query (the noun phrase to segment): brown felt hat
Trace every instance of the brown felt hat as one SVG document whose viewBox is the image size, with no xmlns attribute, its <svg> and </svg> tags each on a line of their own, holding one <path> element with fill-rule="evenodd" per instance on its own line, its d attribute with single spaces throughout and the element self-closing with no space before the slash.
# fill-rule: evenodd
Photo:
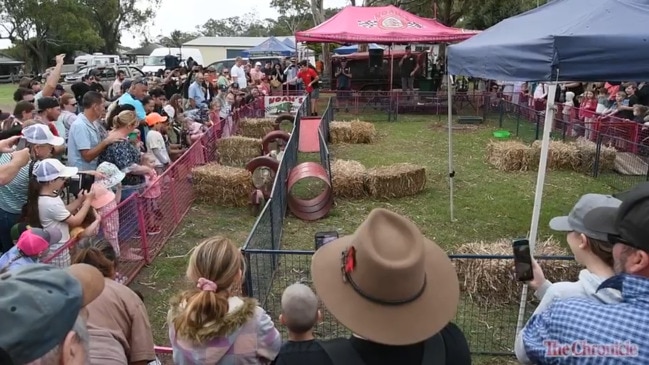
<svg viewBox="0 0 649 365">
<path fill-rule="evenodd" d="M 413 222 L 393 212 L 379 208 L 373 210 L 353 234 L 327 243 L 314 254 L 311 267 L 314 285 L 318 295 L 335 318 L 354 333 L 373 342 L 389 345 L 407 345 L 424 341 L 444 328 L 456 314 L 459 300 L 459 283 L 454 266 L 444 251 L 436 244 L 425 237 Z"/>
</svg>

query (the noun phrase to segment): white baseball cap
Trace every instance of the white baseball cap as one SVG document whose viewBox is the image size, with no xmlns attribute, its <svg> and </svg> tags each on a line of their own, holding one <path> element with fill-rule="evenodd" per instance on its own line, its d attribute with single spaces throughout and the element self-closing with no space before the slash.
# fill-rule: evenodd
<svg viewBox="0 0 649 365">
<path fill-rule="evenodd" d="M 255 66 L 262 66 L 261 61 L 260 63 L 259 61 L 255 63 Z"/>
<path fill-rule="evenodd" d="M 44 144 L 48 144 L 54 146 L 60 146 L 65 143 L 64 139 L 60 137 L 54 136 L 48 126 L 38 123 L 40 124 L 35 124 L 25 127 L 22 131 L 22 135 L 28 143 L 41 145 Z"/>
<path fill-rule="evenodd" d="M 36 178 L 38 182 L 47 182 L 52 181 L 58 178 L 68 178 L 75 177 L 78 172 L 78 168 L 74 167 L 69 167 L 64 165 L 57 159 L 48 158 L 41 161 L 35 163 L 33 169 L 33 174 Z"/>
</svg>

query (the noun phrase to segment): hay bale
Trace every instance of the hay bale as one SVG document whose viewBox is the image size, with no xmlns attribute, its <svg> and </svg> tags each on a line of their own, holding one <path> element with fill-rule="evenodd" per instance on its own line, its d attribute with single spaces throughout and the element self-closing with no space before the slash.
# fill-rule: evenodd
<svg viewBox="0 0 649 365">
<path fill-rule="evenodd" d="M 576 170 L 580 163 L 579 152 L 576 146 L 572 143 L 568 143 L 560 141 L 550 141 L 547 164 L 547 170 Z M 531 166 L 538 169 L 541 153 L 541 140 L 533 141 L 530 152 Z"/>
<path fill-rule="evenodd" d="M 241 120 L 239 125 L 240 135 L 244 137 L 263 139 L 269 132 L 275 130 L 275 126 L 274 119 L 268 118 L 246 118 Z"/>
<path fill-rule="evenodd" d="M 350 122 L 351 131 L 350 135 L 351 139 L 350 143 L 363 144 L 369 144 L 374 142 L 377 134 L 374 124 L 368 122 L 364 122 L 359 120 L 354 121 Z"/>
<path fill-rule="evenodd" d="M 592 174 L 597 152 L 597 147 L 596 143 L 582 137 L 578 138 L 574 144 L 578 151 L 579 161 L 576 171 L 588 174 Z M 613 147 L 602 145 L 599 161 L 599 167 L 600 171 L 612 171 L 614 167 L 617 153 L 616 149 Z"/>
<path fill-rule="evenodd" d="M 365 189 L 365 183 L 366 169 L 360 162 L 349 160 L 341 160 L 337 159 L 332 162 L 331 167 L 333 189 L 335 196 L 345 198 L 361 198 L 367 196 L 367 193 Z"/>
<path fill-rule="evenodd" d="M 454 261 L 460 284 L 461 291 L 467 294 L 476 302 L 485 307 L 489 306 L 514 304 L 519 302 L 522 284 L 516 281 L 513 275 L 513 268 L 514 264 L 512 259 L 455 259 Z M 565 281 L 576 281 L 582 268 L 573 260 L 538 260 L 539 264 L 543 269 L 545 277 L 552 282 Z M 493 243 L 475 242 L 462 245 L 454 252 L 458 254 L 495 255 L 512 255 L 511 240 L 501 240 Z M 551 238 L 545 241 L 537 242 L 534 254 L 536 256 L 571 256 L 570 252 L 557 241 Z M 530 292 L 527 298 L 534 299 Z"/>
<path fill-rule="evenodd" d="M 350 143 L 352 131 L 351 128 L 351 124 L 348 122 L 331 121 L 329 125 L 330 131 L 330 139 L 332 144 L 346 143 Z"/>
<path fill-rule="evenodd" d="M 196 198 L 200 201 L 206 202 L 221 206 L 234 207 L 240 207 L 248 205 L 250 200 L 250 195 L 253 190 L 252 177 L 251 173 L 246 169 L 221 165 L 214 163 L 204 165 L 192 169 L 192 175 L 193 187 Z"/>
<path fill-rule="evenodd" d="M 237 136 L 223 138 L 217 141 L 217 149 L 220 163 L 226 166 L 243 167 L 252 159 L 262 155 L 262 143 L 261 139 Z"/>
<path fill-rule="evenodd" d="M 402 163 L 394 165 L 369 169 L 366 174 L 365 187 L 370 196 L 378 198 L 395 198 L 414 195 L 424 190 L 426 186 L 426 172 L 424 167 L 419 166 L 407 163 Z"/>
<path fill-rule="evenodd" d="M 492 141 L 487 144 L 486 151 L 487 162 L 496 168 L 501 171 L 528 171 L 530 164 L 530 147 L 521 142 L 515 141 L 508 141 L 496 142 Z"/>
<path fill-rule="evenodd" d="M 349 122 L 334 121 L 330 123 L 330 133 L 331 143 L 336 144 L 340 143 L 359 144 L 367 144 L 372 143 L 375 141 L 377 134 L 374 124 L 357 120 Z"/>
</svg>

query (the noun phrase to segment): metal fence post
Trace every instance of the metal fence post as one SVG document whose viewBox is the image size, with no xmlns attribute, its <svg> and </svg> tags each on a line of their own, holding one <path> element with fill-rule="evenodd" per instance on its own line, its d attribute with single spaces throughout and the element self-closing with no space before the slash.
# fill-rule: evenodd
<svg viewBox="0 0 649 365">
<path fill-rule="evenodd" d="M 601 150 L 601 146 L 603 141 L 603 137 L 602 134 L 598 134 L 598 138 L 596 146 L 596 150 L 595 159 L 593 166 L 593 177 L 598 177 L 599 173 L 599 166 Z"/>
</svg>

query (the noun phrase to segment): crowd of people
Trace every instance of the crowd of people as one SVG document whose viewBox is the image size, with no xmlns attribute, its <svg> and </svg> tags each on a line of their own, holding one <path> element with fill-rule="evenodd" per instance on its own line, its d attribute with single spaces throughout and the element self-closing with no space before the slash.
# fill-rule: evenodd
<svg viewBox="0 0 649 365">
<path fill-rule="evenodd" d="M 452 322 L 460 304 L 460 289 L 455 267 L 443 249 L 423 235 L 413 221 L 388 210 L 377 207 L 353 233 L 326 243 L 315 252 L 311 264 L 312 287 L 299 282 L 286 287 L 281 297 L 281 313 L 274 319 L 253 299 L 239 295 L 247 263 L 239 248 L 229 239 L 219 236 L 207 239 L 193 248 L 185 274 L 192 286 L 170 299 L 167 321 L 175 365 L 232 364 L 330 364 L 334 365 L 389 364 L 471 364 L 471 357 L 464 332 Z M 532 261 L 534 275 L 529 284 L 541 302 L 516 339 L 516 356 L 521 363 L 548 364 L 645 364 L 649 359 L 649 335 L 645 328 L 649 289 L 649 247 L 643 242 L 649 222 L 649 182 L 615 196 L 588 193 L 580 198 L 568 215 L 551 219 L 550 228 L 566 233 L 567 242 L 578 263 L 584 266 L 577 282 L 548 282 L 536 261 Z M 0 332 L 0 362 L 4 364 L 64 365 L 81 364 L 145 364 L 156 361 L 150 322 L 140 294 L 117 282 L 118 255 L 110 244 L 96 244 L 85 238 L 68 268 L 39 264 L 24 257 L 0 274 L 0 292 L 12 294 L 0 296 L 0 315 L 9 330 Z M 59 229 L 23 226 L 16 229 L 17 243 L 12 252 L 16 255 L 36 255 L 61 238 Z M 349 338 L 317 339 L 314 328 L 321 319 L 323 307 L 354 334 Z M 288 332 L 288 341 L 281 341 L 280 324 Z"/>
</svg>

